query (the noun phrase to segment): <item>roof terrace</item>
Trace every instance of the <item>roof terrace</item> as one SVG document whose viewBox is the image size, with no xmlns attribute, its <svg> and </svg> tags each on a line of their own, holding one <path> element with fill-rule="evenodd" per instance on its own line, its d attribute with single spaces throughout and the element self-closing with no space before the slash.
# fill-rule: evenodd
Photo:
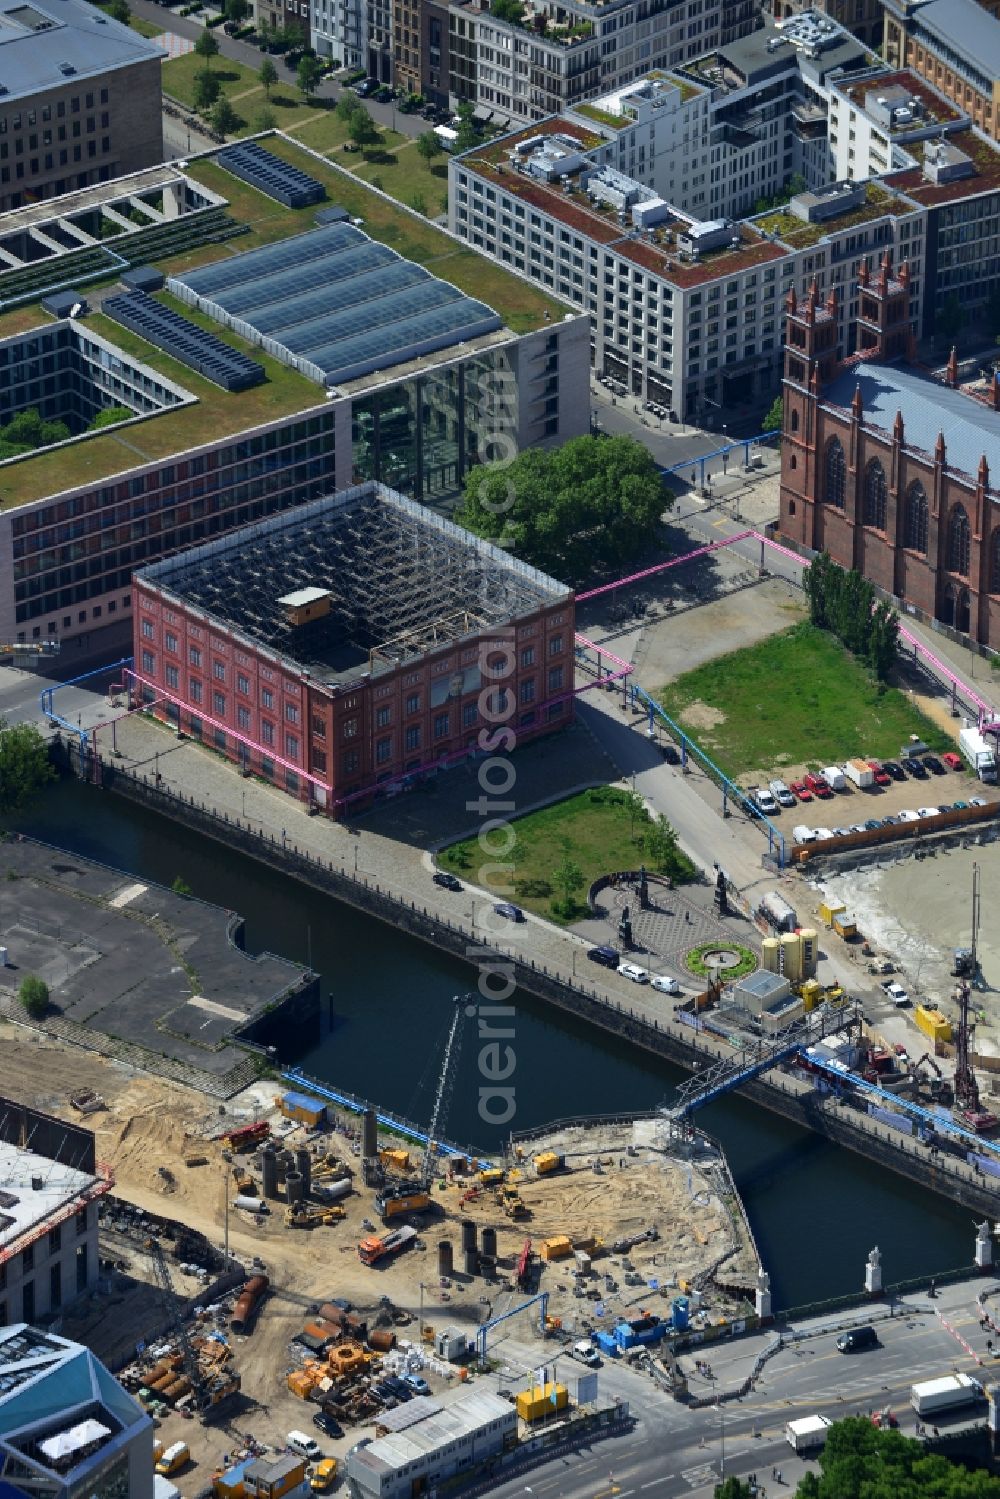
<svg viewBox="0 0 1000 1499">
<path fill-rule="evenodd" d="M 810 248 L 833 233 L 856 227 L 888 216 L 901 217 L 914 212 L 914 204 L 879 182 L 870 181 L 864 185 L 864 200 L 843 212 L 810 219 L 799 217 L 792 211 L 790 206 L 758 215 L 750 221 L 755 229 L 794 250 Z"/>
<path fill-rule="evenodd" d="M 845 97 L 859 110 L 869 110 L 873 101 L 887 100 L 892 112 L 888 132 L 893 140 L 902 140 L 925 131 L 930 127 L 955 128 L 968 118 L 963 112 L 916 74 L 905 69 L 872 75 L 869 71 L 857 79 L 845 79 L 835 90 Z M 913 100 L 917 107 L 908 114 L 906 106 Z"/>
<path fill-rule="evenodd" d="M 947 146 L 964 154 L 972 165 L 970 173 L 947 180 L 933 181 L 924 166 L 918 166 L 891 174 L 884 179 L 886 186 L 927 207 L 934 207 L 982 193 L 1000 190 L 1000 150 L 972 127 L 948 134 Z"/>
</svg>

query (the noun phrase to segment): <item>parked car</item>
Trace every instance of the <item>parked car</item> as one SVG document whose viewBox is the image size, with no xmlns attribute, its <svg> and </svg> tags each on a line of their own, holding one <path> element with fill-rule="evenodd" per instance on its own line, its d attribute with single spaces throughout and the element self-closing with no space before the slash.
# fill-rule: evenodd
<svg viewBox="0 0 1000 1499">
<path fill-rule="evenodd" d="M 895 1006 L 900 1007 L 909 1006 L 910 1000 L 907 991 L 897 982 L 893 980 L 888 980 L 881 985 L 882 989 Z"/>
<path fill-rule="evenodd" d="M 911 809 L 903 809 L 897 816 L 898 823 L 906 823 L 919 821 L 919 817 L 918 813 Z"/>
<path fill-rule="evenodd" d="M 437 885 L 452 892 L 460 892 L 463 888 L 461 882 L 452 874 L 442 871 L 436 871 L 433 876 L 433 882 Z"/>
<path fill-rule="evenodd" d="M 771 780 L 768 788 L 771 794 L 782 807 L 793 807 L 795 803 L 795 798 L 790 789 L 781 779 Z"/>
<path fill-rule="evenodd" d="M 984 807 L 988 805 L 987 801 L 983 798 L 979 797 L 969 797 L 969 805 L 976 807 Z"/>
<path fill-rule="evenodd" d="M 524 912 L 517 906 L 512 903 L 506 902 L 499 902 L 494 905 L 493 909 L 495 913 L 508 920 L 518 923 L 525 922 L 526 918 Z"/>
<path fill-rule="evenodd" d="M 878 829 L 883 825 L 881 820 L 872 818 L 866 821 L 864 825 L 864 829 L 873 831 Z"/>
<path fill-rule="evenodd" d="M 851 829 L 839 826 L 832 829 L 832 835 L 835 837 L 845 837 L 850 836 Z"/>
<path fill-rule="evenodd" d="M 790 789 L 794 796 L 801 802 L 811 802 L 813 799 L 813 793 L 804 781 L 800 780 L 791 782 Z"/>
<path fill-rule="evenodd" d="M 335 1418 L 323 1410 L 313 1416 L 313 1422 L 314 1426 L 332 1439 L 343 1437 L 343 1429 Z"/>
<path fill-rule="evenodd" d="M 941 804 L 937 810 L 941 813 L 945 813 L 949 812 L 953 809 L 951 804 Z"/>
<path fill-rule="evenodd" d="M 364 99 L 368 98 L 375 94 L 379 87 L 378 81 L 372 78 L 367 78 L 354 86 L 354 92 L 359 98 Z"/>
<path fill-rule="evenodd" d="M 952 810 L 966 810 L 969 803 L 959 800 L 953 803 Z"/>
<path fill-rule="evenodd" d="M 922 760 L 912 756 L 908 756 L 900 762 L 910 777 L 923 780 L 928 778 L 928 772 Z"/>
<path fill-rule="evenodd" d="M 893 780 L 897 782 L 905 780 L 905 773 L 900 765 L 894 761 L 888 760 L 883 762 L 882 768 Z"/>
<path fill-rule="evenodd" d="M 779 805 L 768 789 L 759 786 L 749 788 L 749 795 L 752 803 L 757 810 L 765 816 L 772 816 L 778 814 L 780 810 Z"/>
<path fill-rule="evenodd" d="M 403 1382 L 415 1393 L 419 1395 L 430 1395 L 430 1387 L 426 1380 L 420 1375 L 413 1373 L 409 1373 L 401 1376 Z"/>
<path fill-rule="evenodd" d="M 888 786 L 891 782 L 891 777 L 882 763 L 876 760 L 868 760 L 869 767 L 872 771 L 876 785 L 881 786 Z"/>
<path fill-rule="evenodd" d="M 402 1378 L 395 1376 L 386 1376 L 382 1383 L 387 1385 L 396 1398 L 404 1403 L 414 1398 L 414 1392 L 405 1382 Z"/>
<path fill-rule="evenodd" d="M 625 961 L 620 963 L 617 970 L 619 974 L 638 984 L 646 984 L 649 980 L 649 974 L 647 970 L 633 963 Z"/>
<path fill-rule="evenodd" d="M 823 775 L 818 773 L 810 773 L 804 778 L 805 784 L 814 795 L 821 799 L 828 799 L 832 797 L 833 793 L 827 781 Z"/>
<path fill-rule="evenodd" d="M 963 766 L 963 762 L 961 758 L 957 753 L 951 752 L 946 752 L 941 757 L 944 764 L 951 770 L 956 771 L 961 770 Z"/>
<path fill-rule="evenodd" d="M 620 961 L 620 955 L 617 949 L 609 945 L 601 945 L 588 950 L 587 955 L 588 959 L 605 967 L 617 969 Z"/>
<path fill-rule="evenodd" d="M 814 830 L 810 827 L 806 825 L 796 825 L 792 831 L 792 835 L 794 842 L 801 844 L 807 844 L 816 841 L 816 835 Z"/>
<path fill-rule="evenodd" d="M 681 987 L 677 980 L 669 976 L 661 975 L 656 975 L 651 978 L 651 987 L 670 996 L 680 996 L 683 992 Z"/>
<path fill-rule="evenodd" d="M 837 1347 L 840 1352 L 845 1353 L 860 1351 L 878 1346 L 878 1338 L 874 1327 L 869 1325 L 850 1329 L 843 1333 L 837 1340 Z"/>
<path fill-rule="evenodd" d="M 822 841 L 833 838 L 834 834 L 831 829 L 823 827 L 818 827 L 814 830 L 814 841 Z"/>
<path fill-rule="evenodd" d="M 935 806 L 923 806 L 918 809 L 918 816 L 921 818 L 936 816 L 940 814 L 940 809 Z"/>
<path fill-rule="evenodd" d="M 941 775 L 945 774 L 945 768 L 941 761 L 935 755 L 928 755 L 923 758 L 923 763 L 930 772 L 935 775 Z"/>
</svg>

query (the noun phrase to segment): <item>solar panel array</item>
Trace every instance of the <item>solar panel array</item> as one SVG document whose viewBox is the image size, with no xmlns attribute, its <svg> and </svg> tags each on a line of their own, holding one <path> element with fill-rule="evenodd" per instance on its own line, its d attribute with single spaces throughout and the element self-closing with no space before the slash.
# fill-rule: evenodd
<svg viewBox="0 0 1000 1499">
<path fill-rule="evenodd" d="M 229 391 L 240 391 L 261 383 L 266 375 L 262 366 L 174 311 L 164 306 L 141 291 L 136 290 L 110 298 L 102 304 L 102 311 L 121 325 L 129 329 L 214 383 Z"/>
<path fill-rule="evenodd" d="M 323 184 L 255 143 L 241 143 L 226 148 L 219 152 L 216 159 L 223 168 L 271 198 L 291 208 L 300 208 L 323 201 L 326 196 Z"/>
<path fill-rule="evenodd" d="M 168 285 L 178 296 L 314 380 L 330 386 L 390 367 L 502 328 L 502 320 L 489 308 L 360 232 L 355 226 L 343 222 L 319 227 L 305 233 L 171 278 Z"/>
</svg>

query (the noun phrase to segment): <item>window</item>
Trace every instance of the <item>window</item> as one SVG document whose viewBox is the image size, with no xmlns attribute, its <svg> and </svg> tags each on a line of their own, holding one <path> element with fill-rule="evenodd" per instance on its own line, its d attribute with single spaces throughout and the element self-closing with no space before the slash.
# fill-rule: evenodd
<svg viewBox="0 0 1000 1499">
<path fill-rule="evenodd" d="M 237 691 L 244 696 L 249 696 L 249 687 L 250 689 L 249 679 L 244 675 L 238 673 L 237 680 Z"/>
<path fill-rule="evenodd" d="M 478 719 L 478 704 L 474 701 L 463 705 L 462 711 L 462 721 L 464 729 L 474 726 Z"/>
<path fill-rule="evenodd" d="M 274 704 L 274 697 L 273 693 L 270 689 L 264 688 L 261 693 L 261 701 L 264 708 L 269 710 L 273 710 Z"/>
<path fill-rule="evenodd" d="M 342 731 L 344 739 L 356 737 L 358 730 L 358 720 L 356 717 L 347 719 L 343 722 Z"/>
<path fill-rule="evenodd" d="M 380 739 L 376 742 L 376 764 L 383 764 L 389 761 L 391 757 L 391 737 L 387 736 Z"/>
<path fill-rule="evenodd" d="M 213 711 L 220 716 L 224 716 L 226 711 L 226 699 L 224 694 L 218 691 L 213 691 Z"/>
<path fill-rule="evenodd" d="M 865 480 L 864 525 L 883 531 L 886 529 L 887 507 L 887 490 L 885 474 L 882 466 L 878 459 L 872 459 L 867 466 Z"/>
<path fill-rule="evenodd" d="M 284 711 L 286 721 L 293 724 L 297 724 L 299 720 L 299 709 L 295 704 L 286 702 Z"/>
<path fill-rule="evenodd" d="M 550 656 L 561 654 L 563 649 L 563 636 L 561 634 L 550 637 L 548 650 Z"/>
<path fill-rule="evenodd" d="M 534 646 L 528 646 L 521 650 L 521 666 L 526 668 L 534 665 L 535 655 Z"/>
<path fill-rule="evenodd" d="M 272 746 L 275 742 L 275 727 L 274 723 L 268 720 L 262 719 L 260 727 L 262 743 Z"/>
<path fill-rule="evenodd" d="M 360 764 L 360 752 L 353 750 L 344 753 L 342 758 L 343 772 L 346 775 L 350 775 L 358 771 Z"/>
<path fill-rule="evenodd" d="M 145 649 L 142 653 L 142 668 L 144 673 L 149 674 L 153 674 L 155 667 L 155 659 L 153 653 Z"/>
<path fill-rule="evenodd" d="M 406 751 L 413 751 L 420 748 L 421 736 L 421 730 L 419 725 L 413 725 L 406 728 L 405 735 L 405 747 Z"/>
<path fill-rule="evenodd" d="M 408 696 L 406 700 L 406 710 L 407 715 L 416 713 L 420 711 L 420 704 L 421 700 L 419 694 L 415 693 Z"/>
<path fill-rule="evenodd" d="M 949 522 L 948 533 L 947 563 L 948 569 L 967 577 L 970 567 L 971 533 L 967 512 L 961 504 L 957 504 L 952 510 Z"/>
<path fill-rule="evenodd" d="M 376 727 L 381 728 L 387 727 L 391 720 L 391 708 L 388 706 L 383 706 L 377 710 L 376 717 Z"/>
<path fill-rule="evenodd" d="M 799 413 L 797 409 L 793 409 L 791 413 L 790 424 L 790 428 L 793 433 L 797 432 L 799 429 Z"/>
<path fill-rule="evenodd" d="M 200 668 L 201 664 L 201 650 L 197 647 L 193 645 L 189 647 L 189 665 Z"/>
<path fill-rule="evenodd" d="M 297 736 L 286 732 L 285 737 L 285 754 L 288 759 L 297 760 L 299 753 L 299 741 Z"/>
<path fill-rule="evenodd" d="M 178 643 L 176 635 L 168 631 L 164 636 L 164 645 L 166 650 L 176 655 Z"/>
<path fill-rule="evenodd" d="M 165 682 L 167 687 L 177 691 L 179 684 L 179 670 L 177 666 L 168 664 L 165 668 Z"/>
<path fill-rule="evenodd" d="M 521 681 L 520 688 L 520 701 L 525 704 L 534 701 L 535 693 L 535 682 L 534 677 Z"/>
<path fill-rule="evenodd" d="M 996 527 L 992 533 L 990 553 L 990 578 L 989 591 L 994 594 L 1000 593 L 1000 527 Z"/>
<path fill-rule="evenodd" d="M 843 449 L 838 438 L 834 437 L 826 447 L 826 483 L 825 498 L 827 503 L 841 509 L 845 508 L 846 464 Z"/>
<path fill-rule="evenodd" d="M 143 618 L 141 626 L 142 636 L 150 640 L 154 638 L 154 628 L 151 620 Z"/>
<path fill-rule="evenodd" d="M 926 555 L 928 543 L 928 506 L 925 493 L 919 481 L 914 481 L 907 489 L 904 506 L 904 547 Z"/>
<path fill-rule="evenodd" d="M 216 680 L 225 681 L 226 675 L 226 670 L 225 663 L 217 659 L 213 659 L 213 675 Z"/>
<path fill-rule="evenodd" d="M 202 684 L 200 680 L 193 677 L 189 679 L 189 697 L 191 701 L 200 704 L 202 701 Z"/>
<path fill-rule="evenodd" d="M 550 669 L 548 676 L 548 686 L 550 692 L 561 690 L 563 683 L 563 667 L 560 665 Z"/>
<path fill-rule="evenodd" d="M 248 732 L 251 725 L 251 717 L 249 709 L 239 704 L 237 711 L 237 719 L 238 727 L 241 731 Z"/>
<path fill-rule="evenodd" d="M 446 712 L 435 715 L 433 723 L 433 732 L 436 739 L 447 737 L 449 733 L 449 722 L 450 716 L 448 712 Z"/>
<path fill-rule="evenodd" d="M 317 714 L 313 714 L 312 719 L 312 731 L 314 736 L 322 739 L 326 739 L 326 722 L 324 718 Z"/>
<path fill-rule="evenodd" d="M 326 750 L 313 747 L 311 754 L 313 772 L 325 773 L 327 769 L 327 755 Z"/>
</svg>

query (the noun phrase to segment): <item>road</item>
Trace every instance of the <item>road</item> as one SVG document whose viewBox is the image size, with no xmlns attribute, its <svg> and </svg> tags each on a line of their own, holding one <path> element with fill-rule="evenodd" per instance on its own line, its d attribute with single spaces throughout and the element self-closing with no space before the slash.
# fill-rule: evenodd
<svg viewBox="0 0 1000 1499">
<path fill-rule="evenodd" d="M 865 1321 L 867 1310 L 863 1305 L 838 1317 L 797 1323 L 785 1330 L 786 1345 L 765 1365 L 756 1389 L 744 1398 L 696 1411 L 665 1396 L 646 1376 L 607 1362 L 600 1373 L 601 1395 L 627 1399 L 636 1422 L 632 1431 L 549 1461 L 490 1490 L 500 1499 L 531 1493 L 546 1499 L 626 1499 L 635 1493 L 663 1499 L 710 1495 L 723 1476 L 755 1474 L 772 1496 L 793 1490 L 808 1464 L 793 1454 L 783 1435 L 786 1421 L 818 1412 L 833 1419 L 890 1407 L 907 1435 L 915 1434 L 915 1417 L 908 1403 L 911 1382 L 958 1369 L 983 1379 L 984 1370 L 958 1341 L 962 1337 L 980 1357 L 987 1360 L 986 1335 L 980 1328 L 975 1298 L 979 1281 L 942 1289 L 937 1301 L 916 1294 L 897 1304 L 897 1315 L 886 1319 L 884 1304 L 871 1312 L 881 1345 L 865 1353 L 842 1355 L 836 1349 L 836 1328 Z M 730 1367 L 742 1373 L 749 1355 L 773 1339 L 774 1331 L 714 1347 L 709 1354 L 714 1384 L 720 1389 L 731 1388 Z M 519 1364 L 527 1372 L 538 1362 L 537 1350 L 524 1349 Z M 701 1394 L 709 1383 L 692 1379 L 692 1394 Z M 771 1479 L 774 1466 L 781 1468 L 783 1483 Z M 517 1363 L 517 1350 L 507 1347 L 504 1356 Z M 560 1360 L 560 1377 L 570 1372 Z"/>
</svg>

